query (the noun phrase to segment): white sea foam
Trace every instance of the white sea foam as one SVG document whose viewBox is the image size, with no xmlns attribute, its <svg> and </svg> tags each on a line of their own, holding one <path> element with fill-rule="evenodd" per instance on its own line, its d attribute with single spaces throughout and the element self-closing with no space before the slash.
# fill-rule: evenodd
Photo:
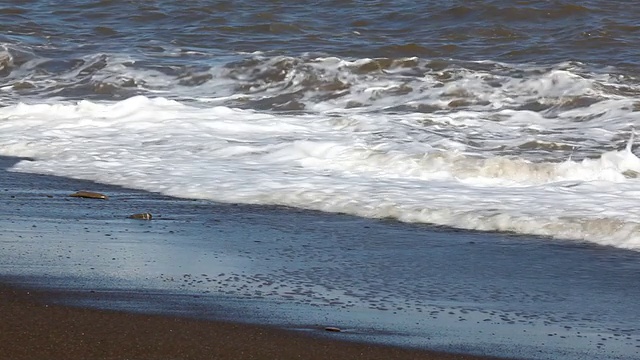
<svg viewBox="0 0 640 360">
<path fill-rule="evenodd" d="M 638 118 L 635 112 L 624 110 L 626 99 L 612 99 L 594 105 L 607 113 L 584 123 L 573 123 L 574 131 L 567 131 L 566 112 L 549 118 L 528 110 L 498 109 L 490 113 L 474 110 L 424 114 L 344 111 L 285 114 L 236 109 L 223 106 L 193 106 L 174 100 L 139 96 L 118 102 L 98 103 L 83 100 L 75 104 L 20 104 L 0 109 L 0 154 L 35 158 L 16 165 L 13 170 L 67 176 L 149 190 L 176 196 L 231 202 L 284 205 L 371 217 L 392 217 L 403 221 L 432 223 L 470 229 L 523 233 L 589 241 L 612 246 L 640 250 L 640 213 L 635 200 L 640 194 L 640 161 L 624 143 L 629 137 L 628 125 Z M 566 146 L 582 156 L 571 155 L 571 151 L 539 151 L 519 147 L 529 141 Z M 581 91 L 578 86 L 567 86 L 572 91 Z"/>
<path fill-rule="evenodd" d="M 232 202 L 286 205 L 372 217 L 393 217 L 403 221 L 432 223 L 462 228 L 534 234 L 587 241 L 640 250 L 640 217 L 633 200 L 640 190 L 640 161 L 626 143 L 640 116 L 634 96 L 635 86 L 606 73 L 588 71 L 581 64 L 570 63 L 549 67 L 482 62 L 440 67 L 418 58 L 349 60 L 332 57 L 287 57 L 253 53 L 214 60 L 206 55 L 206 66 L 157 68 L 137 65 L 133 55 L 89 55 L 81 59 L 83 66 L 53 76 L 31 70 L 48 60 L 24 55 L 28 60 L 10 73 L 0 95 L 12 99 L 25 81 L 42 90 L 25 97 L 25 103 L 0 108 L 0 154 L 36 158 L 19 163 L 14 170 L 63 175 L 161 192 L 172 195 Z M 116 87 L 125 82 L 147 96 L 134 96 L 122 101 L 69 101 L 62 98 L 42 100 L 44 95 L 88 82 Z M 20 53 L 10 48 L 2 65 L 14 67 L 12 56 Z M 289 103 L 300 112 L 277 112 Z"/>
</svg>

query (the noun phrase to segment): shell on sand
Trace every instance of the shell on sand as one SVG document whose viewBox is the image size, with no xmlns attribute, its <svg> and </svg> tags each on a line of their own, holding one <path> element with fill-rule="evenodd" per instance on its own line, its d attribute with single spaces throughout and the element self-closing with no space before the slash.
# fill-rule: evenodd
<svg viewBox="0 0 640 360">
<path fill-rule="evenodd" d="M 78 191 L 68 196 L 75 197 L 85 198 L 98 199 L 107 200 L 108 196 L 107 195 L 95 192 L 85 191 Z"/>
</svg>

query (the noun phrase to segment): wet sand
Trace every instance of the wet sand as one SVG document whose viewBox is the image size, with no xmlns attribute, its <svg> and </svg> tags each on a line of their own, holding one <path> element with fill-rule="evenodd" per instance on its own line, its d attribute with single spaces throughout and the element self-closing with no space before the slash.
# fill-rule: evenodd
<svg viewBox="0 0 640 360">
<path fill-rule="evenodd" d="M 635 359 L 640 348 L 637 308 L 640 288 L 633 286 L 640 268 L 637 253 L 578 244 L 496 234 L 469 232 L 276 207 L 222 204 L 174 198 L 141 191 L 52 176 L 15 173 L 6 170 L 19 159 L 0 157 L 0 285 L 0 337 L 0 359 L 85 359 L 146 359 L 255 358 L 480 359 L 471 355 L 447 355 L 458 353 L 525 359 Z M 68 196 L 78 190 L 105 192 L 110 200 L 76 198 Z M 128 219 L 132 213 L 152 212 L 153 221 Z M 344 330 L 336 334 L 323 330 L 332 325 Z"/>
<path fill-rule="evenodd" d="M 167 206 L 175 201 L 156 195 L 89 182 L 41 175 L 15 173 L 4 170 L 20 159 L 0 157 L 0 181 L 2 222 L 5 231 L 0 243 L 4 254 L 0 272 L 0 359 L 340 359 L 484 359 L 489 357 L 460 355 L 342 340 L 316 324 L 315 329 L 291 330 L 276 326 L 251 325 L 255 319 L 243 318 L 242 310 L 231 314 L 228 307 L 209 311 L 206 319 L 197 317 L 199 312 L 181 308 L 192 306 L 184 301 L 176 305 L 156 292 L 141 303 L 136 296 L 141 292 L 129 284 L 122 290 L 117 279 L 105 283 L 105 278 L 89 270 L 103 271 L 112 269 L 114 265 L 93 263 L 75 267 L 70 263 L 50 261 L 34 262 L 32 257 L 40 245 L 47 247 L 49 242 L 70 241 L 78 248 L 83 241 L 89 243 L 87 250 L 97 252 L 101 242 L 109 232 L 117 232 L 124 222 L 137 228 L 127 242 L 145 241 L 144 234 L 159 235 L 150 222 L 124 219 L 135 211 L 172 212 Z M 125 193 L 127 197 L 114 201 L 69 198 L 69 194 L 78 190 L 106 191 L 111 195 Z M 12 243 L 34 242 L 32 247 L 12 253 Z M 186 219 L 170 219 L 165 222 L 188 223 L 201 214 L 194 214 Z M 110 310 L 122 303 L 133 304 L 130 311 Z M 89 295 L 93 299 L 86 308 L 78 300 Z M 173 236 L 180 225 L 160 232 Z M 162 305 L 151 310 L 150 301 Z M 90 289 L 106 288 L 110 289 L 102 293 Z M 71 257 L 59 255 L 53 258 L 66 259 Z M 110 291 L 118 288 L 117 297 Z"/>
<path fill-rule="evenodd" d="M 486 359 L 479 357 L 404 349 L 395 347 L 337 341 L 274 328 L 235 323 L 198 320 L 168 316 L 135 314 L 123 312 L 78 308 L 47 304 L 47 292 L 35 292 L 0 285 L 0 312 L 2 316 L 0 323 L 0 358 L 5 359 L 230 359 L 450 359 Z"/>
</svg>

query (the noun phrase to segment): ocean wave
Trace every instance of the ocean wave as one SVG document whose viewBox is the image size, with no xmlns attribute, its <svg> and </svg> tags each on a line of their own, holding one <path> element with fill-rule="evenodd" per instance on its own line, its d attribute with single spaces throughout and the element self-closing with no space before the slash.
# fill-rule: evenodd
<svg viewBox="0 0 640 360">
<path fill-rule="evenodd" d="M 178 100 L 214 102 L 227 106 L 277 111 L 324 111 L 328 109 L 360 109 L 368 111 L 399 111 L 417 109 L 422 112 L 449 111 L 463 109 L 486 111 L 529 108 L 554 116 L 566 110 L 584 108 L 604 100 L 631 98 L 639 93 L 640 85 L 631 77 L 620 76 L 611 69 L 594 69 L 579 63 L 561 63 L 554 66 L 517 65 L 486 61 L 470 62 L 413 57 L 347 59 L 313 54 L 298 56 L 271 55 L 260 53 L 226 55 L 221 57 L 213 53 L 186 52 L 161 48 L 158 57 L 147 58 L 125 53 L 98 53 L 76 54 L 62 58 L 48 58 L 32 47 L 4 44 L 0 56 L 0 74 L 4 79 L 0 99 L 7 105 L 16 98 L 37 100 L 45 97 L 63 100 L 120 100 L 137 95 L 154 96 L 158 94 Z"/>
<path fill-rule="evenodd" d="M 521 155 L 500 155 L 500 149 L 474 148 L 448 134 L 439 135 L 435 123 L 429 128 L 402 115 L 374 114 L 347 115 L 302 113 L 287 115 L 219 106 L 203 107 L 168 99 L 139 96 L 113 103 L 80 102 L 76 104 L 23 104 L 0 108 L 0 153 L 10 156 L 31 157 L 35 161 L 22 161 L 12 170 L 60 175 L 154 191 L 174 196 L 240 203 L 282 205 L 379 218 L 388 218 L 488 231 L 503 231 L 585 241 L 640 250 L 638 227 L 640 216 L 637 212 L 633 194 L 640 194 L 640 160 L 632 153 L 633 140 L 621 138 L 623 150 L 602 150 L 595 156 L 576 159 L 569 156 L 559 161 L 543 157 L 536 160 L 527 159 L 529 148 L 520 146 L 526 138 L 526 133 L 511 140 Z M 473 128 L 473 120 L 457 128 L 458 133 Z M 555 152 L 557 147 L 547 145 L 546 150 L 535 147 L 532 151 Z M 511 113 L 517 123 L 518 110 Z M 424 115 L 414 114 L 416 120 Z"/>
</svg>

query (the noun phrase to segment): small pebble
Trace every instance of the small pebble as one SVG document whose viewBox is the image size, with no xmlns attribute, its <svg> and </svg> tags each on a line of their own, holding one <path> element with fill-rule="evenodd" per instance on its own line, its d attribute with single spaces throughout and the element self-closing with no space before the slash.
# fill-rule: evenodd
<svg viewBox="0 0 640 360">
<path fill-rule="evenodd" d="M 324 329 L 325 331 L 336 332 L 340 332 L 343 331 L 339 328 L 335 327 L 325 327 Z"/>
<path fill-rule="evenodd" d="M 77 192 L 70 195 L 70 197 L 78 197 L 83 198 L 100 199 L 107 200 L 108 196 L 107 195 L 95 192 L 85 191 L 77 191 Z"/>
<path fill-rule="evenodd" d="M 133 219 L 146 220 L 151 220 L 152 218 L 152 214 L 148 213 L 137 213 L 139 214 L 134 214 L 129 216 L 129 218 Z"/>
</svg>

